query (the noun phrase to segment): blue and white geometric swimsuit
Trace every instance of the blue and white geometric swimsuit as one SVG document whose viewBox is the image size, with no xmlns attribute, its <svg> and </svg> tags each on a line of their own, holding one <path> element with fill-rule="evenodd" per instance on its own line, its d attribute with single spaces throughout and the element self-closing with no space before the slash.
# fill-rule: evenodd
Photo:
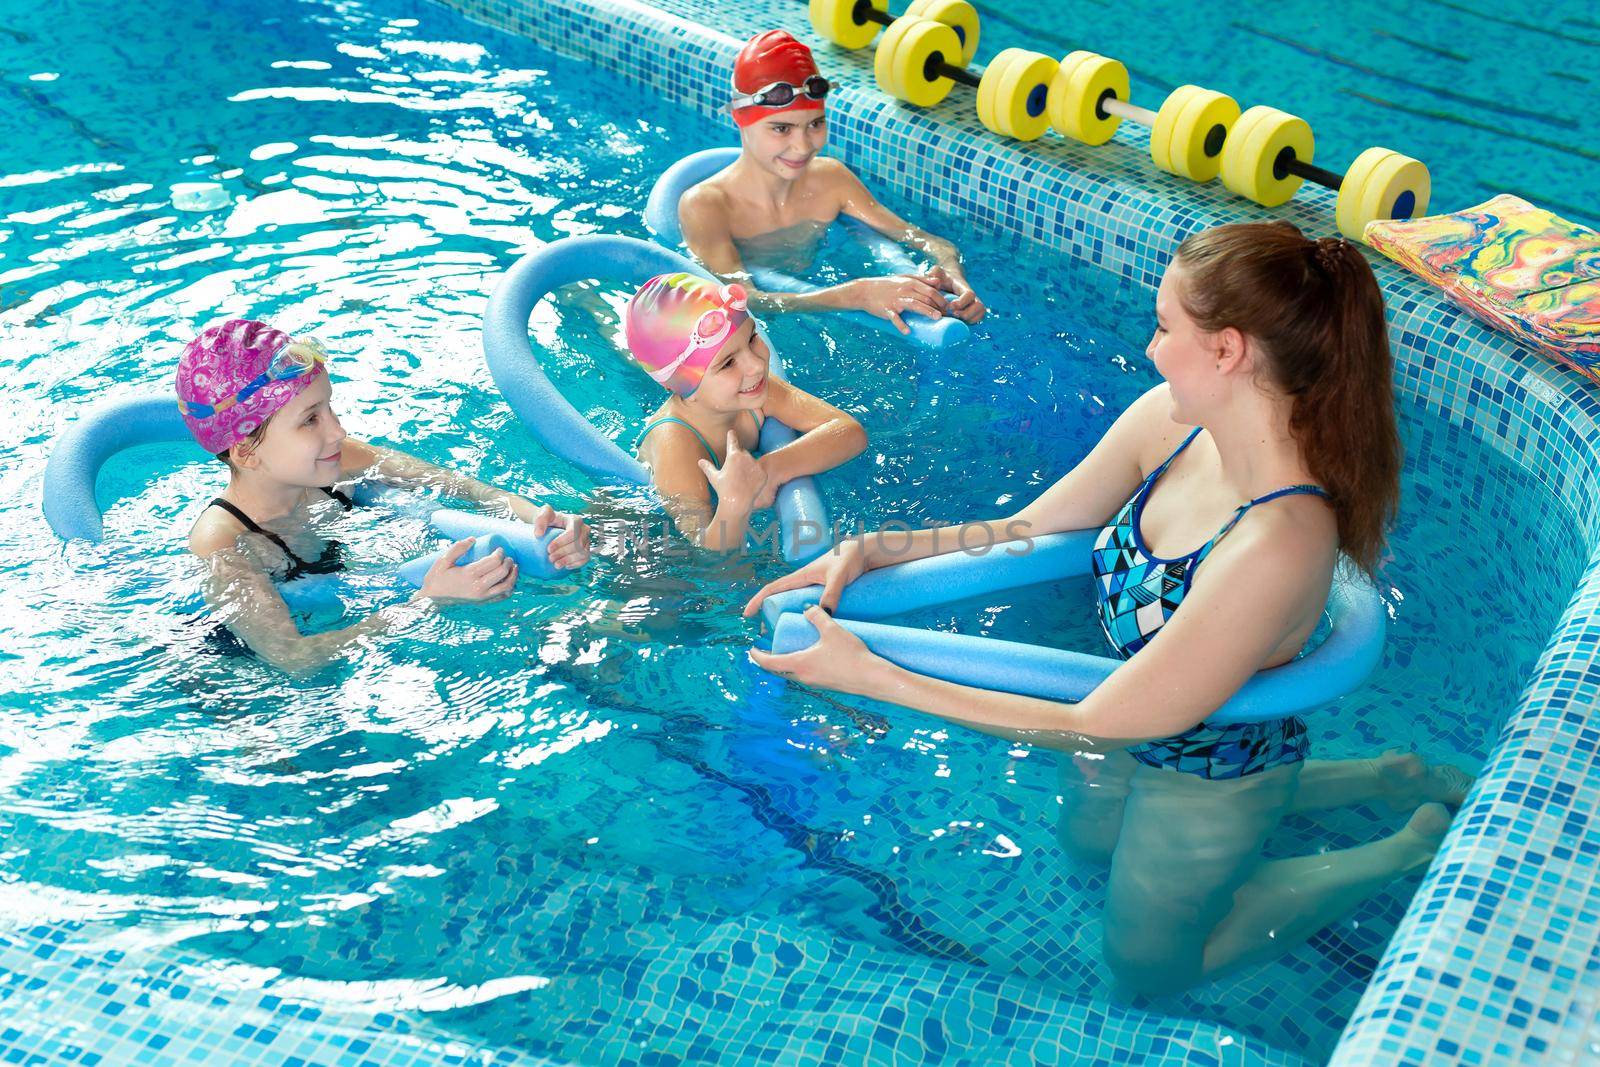
<svg viewBox="0 0 1600 1067">
<path fill-rule="evenodd" d="M 1199 549 L 1171 560 L 1152 556 L 1140 534 L 1140 515 L 1156 481 L 1201 431 L 1197 427 L 1143 483 L 1096 539 L 1092 555 L 1100 620 L 1113 649 L 1126 660 L 1151 641 L 1175 612 L 1192 586 L 1195 571 L 1214 547 L 1252 507 L 1284 496 L 1302 494 L 1328 495 L 1324 489 L 1310 484 L 1285 487 L 1241 505 L 1221 530 Z M 1203 723 L 1180 735 L 1146 742 L 1127 750 L 1140 763 L 1216 779 L 1235 779 L 1305 759 L 1309 747 L 1304 723 L 1298 716 L 1262 722 L 1211 727 Z"/>
</svg>

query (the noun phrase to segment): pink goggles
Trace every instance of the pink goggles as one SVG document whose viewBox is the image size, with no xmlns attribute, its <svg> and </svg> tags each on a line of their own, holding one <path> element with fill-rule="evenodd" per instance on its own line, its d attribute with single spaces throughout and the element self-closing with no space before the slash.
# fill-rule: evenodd
<svg viewBox="0 0 1600 1067">
<path fill-rule="evenodd" d="M 720 347 L 736 328 L 733 321 L 733 313 L 747 311 L 747 291 L 738 283 L 721 286 L 718 291 L 719 306 L 703 312 L 696 321 L 683 350 L 664 366 L 648 373 L 658 384 L 665 384 L 696 352 Z"/>
</svg>

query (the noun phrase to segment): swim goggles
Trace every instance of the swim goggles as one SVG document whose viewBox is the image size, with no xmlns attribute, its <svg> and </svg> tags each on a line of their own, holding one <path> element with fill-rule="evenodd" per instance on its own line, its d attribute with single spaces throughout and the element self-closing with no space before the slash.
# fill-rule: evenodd
<svg viewBox="0 0 1600 1067">
<path fill-rule="evenodd" d="M 314 338 L 286 340 L 272 356 L 265 371 L 249 382 L 233 395 L 212 404 L 178 399 L 179 410 L 193 419 L 206 419 L 245 401 L 270 383 L 291 380 L 305 375 L 326 364 L 329 357 L 322 343 Z"/>
<path fill-rule="evenodd" d="M 691 331 L 687 344 L 681 352 L 665 366 L 649 372 L 652 379 L 659 384 L 664 384 L 699 350 L 719 348 L 735 329 L 732 313 L 747 310 L 747 293 L 742 285 L 730 284 L 719 288 L 718 297 L 721 306 L 709 309 L 700 315 Z"/>
<path fill-rule="evenodd" d="M 832 84 L 819 75 L 811 75 L 799 86 L 783 81 L 774 82 L 752 93 L 737 96 L 727 105 L 730 112 L 753 106 L 777 108 L 788 107 L 801 95 L 813 100 L 822 101 L 832 88 Z"/>
</svg>

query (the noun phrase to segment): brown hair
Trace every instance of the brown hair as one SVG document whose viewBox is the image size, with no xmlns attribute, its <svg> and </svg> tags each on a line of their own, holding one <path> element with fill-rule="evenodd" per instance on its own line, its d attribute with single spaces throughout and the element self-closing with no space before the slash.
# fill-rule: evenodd
<svg viewBox="0 0 1600 1067">
<path fill-rule="evenodd" d="M 1178 247 L 1177 258 L 1185 273 L 1180 299 L 1186 311 L 1203 330 L 1216 331 L 1231 326 L 1252 338 L 1265 352 L 1267 374 L 1292 400 L 1289 427 L 1312 474 L 1331 495 L 1342 550 L 1369 575 L 1374 573 L 1384 546 L 1386 529 L 1398 505 L 1401 450 L 1394 409 L 1392 356 L 1389 349 L 1382 294 L 1369 264 L 1355 244 L 1336 238 L 1309 239 L 1289 222 L 1227 224 L 1191 235 Z"/>
<path fill-rule="evenodd" d="M 271 415 L 237 443 L 244 445 L 249 449 L 254 449 L 260 445 L 272 416 Z M 231 451 L 232 445 L 228 448 L 215 453 L 215 458 L 225 463 L 232 469 Z"/>
</svg>

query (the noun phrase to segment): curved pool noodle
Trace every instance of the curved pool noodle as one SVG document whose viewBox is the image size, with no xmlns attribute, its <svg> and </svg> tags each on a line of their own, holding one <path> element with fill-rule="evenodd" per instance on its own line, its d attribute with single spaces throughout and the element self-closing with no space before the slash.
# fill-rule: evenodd
<svg viewBox="0 0 1600 1067">
<path fill-rule="evenodd" d="M 689 189 L 731 165 L 740 156 L 740 148 L 717 148 L 699 151 L 677 161 L 662 174 L 651 191 L 645 210 L 645 221 L 665 245 L 677 250 L 685 245 L 679 222 L 679 202 Z M 910 330 L 909 338 L 931 348 L 940 349 L 962 344 L 970 335 L 969 325 L 952 315 L 935 320 L 912 312 L 901 315 Z M 873 258 L 894 273 L 922 273 L 922 269 L 900 244 L 853 220 L 844 220 L 858 240 L 866 245 Z M 777 270 L 746 264 L 745 269 L 761 291 L 811 293 L 822 287 Z M 891 321 L 860 311 L 843 312 L 858 322 L 899 338 L 903 336 Z"/>
<path fill-rule="evenodd" d="M 644 241 L 622 236 L 588 235 L 561 239 L 523 257 L 510 267 L 491 294 L 484 322 L 484 352 L 492 378 L 519 419 L 549 450 L 602 479 L 650 486 L 650 471 L 603 434 L 567 401 L 538 363 L 527 331 L 535 305 L 549 292 L 572 282 L 601 279 L 637 286 L 656 274 L 682 271 L 710 279 L 708 272 L 679 254 Z M 826 531 L 829 523 L 813 477 L 791 479 L 780 488 L 775 501 L 786 562 L 804 562 L 827 548 L 827 541 L 807 531 Z M 795 439 L 796 433 L 769 417 L 763 425 L 760 447 L 768 452 Z M 760 325 L 756 328 L 772 353 L 770 373 L 786 380 L 783 362 Z"/>
<path fill-rule="evenodd" d="M 43 511 L 49 525 L 62 540 L 80 539 L 96 542 L 103 540 L 103 514 L 95 497 L 95 485 L 101 467 L 117 452 L 142 445 L 193 441 L 172 395 L 163 393 L 110 399 L 97 404 L 60 433 L 48 457 L 43 480 Z"/>
<path fill-rule="evenodd" d="M 60 434 L 46 463 L 43 484 L 43 509 L 47 522 L 60 538 L 99 542 L 104 538 L 103 514 L 95 491 L 100 469 L 117 453 L 139 445 L 193 442 L 171 395 L 163 393 L 112 399 L 97 404 Z M 562 532 L 555 528 L 535 537 L 529 524 L 437 506 L 431 497 L 369 482 L 358 482 L 352 496 L 361 506 L 382 506 L 423 516 L 440 534 L 451 539 L 481 538 L 461 563 L 472 562 L 499 546 L 516 559 L 522 574 L 548 579 L 562 573 L 549 563 L 548 546 Z M 305 612 L 334 605 L 356 590 L 370 592 L 420 586 L 423 576 L 442 550 L 391 569 L 305 576 L 276 586 L 292 609 Z M 192 597 L 184 603 L 192 607 L 197 601 Z"/>
<path fill-rule="evenodd" d="M 1001 545 L 981 557 L 955 552 L 870 571 L 844 589 L 835 618 L 879 655 L 907 669 L 941 679 L 981 688 L 1064 701 L 1080 701 L 1125 661 L 1010 641 L 862 621 L 1089 573 L 1091 548 L 1097 531 L 1077 531 L 1034 539 L 1031 552 L 1010 556 Z M 1214 725 L 1262 721 L 1313 711 L 1356 689 L 1378 666 L 1385 638 L 1386 612 L 1374 586 L 1362 577 L 1340 574 L 1331 587 L 1327 608 L 1332 627 L 1323 643 L 1299 659 L 1258 673 L 1204 722 Z M 817 640 L 817 630 L 799 612 L 819 600 L 820 585 L 774 595 L 763 604 L 763 614 L 773 626 L 772 651 L 779 654 L 803 650 Z"/>
<path fill-rule="evenodd" d="M 869 571 L 843 589 L 835 617 L 868 620 L 878 619 L 982 595 L 1088 574 L 1091 550 L 1098 531 L 1073 531 L 995 545 L 986 554 L 974 556 L 959 550 Z M 772 594 L 762 604 L 762 613 L 769 626 L 775 627 L 782 614 L 800 612 L 819 601 L 822 586 L 814 585 Z M 957 530 L 948 528 L 949 544 L 956 544 Z M 898 533 L 881 534 L 885 542 Z"/>
</svg>

